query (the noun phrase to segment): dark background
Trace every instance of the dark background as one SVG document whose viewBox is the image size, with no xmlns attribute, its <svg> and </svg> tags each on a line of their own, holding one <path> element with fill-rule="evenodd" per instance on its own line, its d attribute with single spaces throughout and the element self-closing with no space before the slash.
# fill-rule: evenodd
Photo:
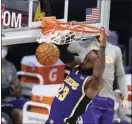
<svg viewBox="0 0 132 124">
<path fill-rule="evenodd" d="M 110 20 L 110 30 L 111 30 L 117 31 L 117 33 L 119 37 L 119 44 L 120 44 L 124 45 L 127 51 L 127 56 L 128 54 L 128 52 L 129 40 L 132 35 L 132 0 L 112 0 L 111 3 Z M 31 55 L 35 54 L 35 51 L 38 45 L 37 43 L 31 43 L 27 44 L 13 45 L 9 47 L 9 53 L 7 57 L 8 60 L 15 64 L 18 70 L 20 70 L 20 62 L 23 56 L 27 55 Z M 128 64 L 128 55 L 127 58 L 127 63 L 125 64 Z"/>
<path fill-rule="evenodd" d="M 129 40 L 132 35 L 132 0 L 112 0 L 111 5 L 110 20 L 110 30 L 114 30 L 117 31 L 117 32 L 119 36 L 119 44 L 122 44 L 126 47 L 127 53 L 128 56 Z"/>
<path fill-rule="evenodd" d="M 74 21 L 72 20 L 81 21 L 85 21 L 86 13 L 86 8 L 96 8 L 97 6 L 97 0 L 69 0 L 68 13 L 68 21 Z M 57 19 L 61 19 L 64 18 L 64 8 L 65 0 L 40 0 L 41 7 L 41 11 L 42 11 L 46 12 L 46 15 L 49 16 L 49 15 L 56 16 Z M 49 9 L 50 8 L 52 9 Z"/>
</svg>

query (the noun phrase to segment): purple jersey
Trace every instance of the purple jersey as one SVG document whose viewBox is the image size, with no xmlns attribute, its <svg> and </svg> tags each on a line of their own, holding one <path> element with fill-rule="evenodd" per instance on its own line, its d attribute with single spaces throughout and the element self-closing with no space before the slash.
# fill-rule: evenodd
<svg viewBox="0 0 132 124">
<path fill-rule="evenodd" d="M 89 76 L 87 75 L 78 74 L 79 71 L 77 70 L 73 70 L 66 78 L 61 86 L 58 91 L 53 101 L 49 118 L 46 123 L 47 124 L 53 123 L 54 124 L 63 124 L 64 122 L 68 122 L 72 123 L 77 120 L 77 117 L 84 113 L 86 108 L 88 104 L 91 100 L 92 99 L 88 99 L 86 95 L 85 96 L 84 88 L 86 81 L 87 80 Z"/>
</svg>

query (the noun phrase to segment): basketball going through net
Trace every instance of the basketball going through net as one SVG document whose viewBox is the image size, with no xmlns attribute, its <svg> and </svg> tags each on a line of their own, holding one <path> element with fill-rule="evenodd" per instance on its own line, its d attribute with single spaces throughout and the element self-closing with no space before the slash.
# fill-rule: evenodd
<svg viewBox="0 0 132 124">
<path fill-rule="evenodd" d="M 77 42 L 77 41 L 89 39 L 95 36 L 100 35 L 100 34 L 102 30 L 101 28 L 96 27 L 85 24 L 80 24 L 76 22 L 68 22 L 68 23 L 57 21 L 55 17 L 43 17 L 42 24 L 42 34 L 38 37 L 37 42 L 40 43 L 46 42 L 51 43 L 62 45 L 65 44 L 69 44 L 73 42 Z"/>
</svg>

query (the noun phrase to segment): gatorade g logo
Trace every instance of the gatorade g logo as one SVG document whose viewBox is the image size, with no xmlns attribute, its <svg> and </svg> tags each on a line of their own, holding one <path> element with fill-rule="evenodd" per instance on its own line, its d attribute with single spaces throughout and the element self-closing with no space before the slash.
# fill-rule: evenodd
<svg viewBox="0 0 132 124">
<path fill-rule="evenodd" d="M 57 75 L 58 69 L 56 68 L 54 68 L 50 70 L 49 74 L 49 78 L 51 82 L 55 82 L 57 79 Z"/>
</svg>

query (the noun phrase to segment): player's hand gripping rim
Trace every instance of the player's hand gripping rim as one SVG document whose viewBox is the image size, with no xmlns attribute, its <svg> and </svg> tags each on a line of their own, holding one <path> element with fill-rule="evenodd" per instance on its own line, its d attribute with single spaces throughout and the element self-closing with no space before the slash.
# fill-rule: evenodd
<svg viewBox="0 0 132 124">
<path fill-rule="evenodd" d="M 106 47 L 106 36 L 105 29 L 103 28 L 101 28 L 101 33 L 99 39 L 100 43 L 100 47 Z"/>
</svg>

